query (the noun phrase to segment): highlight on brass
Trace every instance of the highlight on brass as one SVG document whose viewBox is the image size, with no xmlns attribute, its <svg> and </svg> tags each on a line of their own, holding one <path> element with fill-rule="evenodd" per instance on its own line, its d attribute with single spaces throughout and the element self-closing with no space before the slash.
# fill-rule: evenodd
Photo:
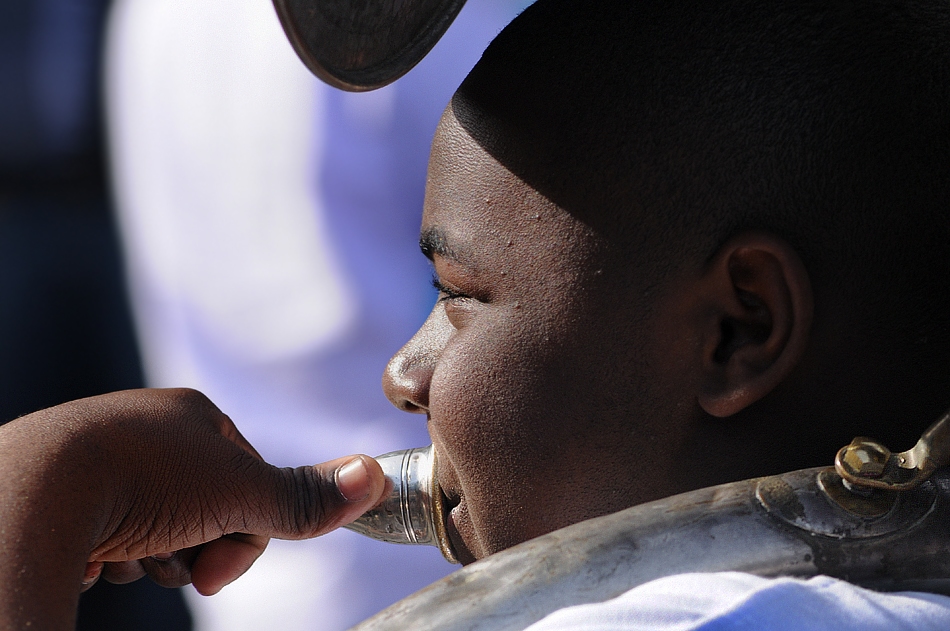
<svg viewBox="0 0 950 631">
<path fill-rule="evenodd" d="M 430 446 L 393 452 L 376 457 L 389 481 L 390 491 L 381 503 L 344 528 L 383 542 L 436 546 L 450 563 L 458 563 L 445 530 L 446 511 L 436 472 L 436 458 L 434 447 Z"/>
<path fill-rule="evenodd" d="M 893 491 L 906 491 L 917 487 L 930 477 L 937 469 L 950 465 L 950 411 L 947 411 L 925 431 L 913 448 L 899 453 L 893 452 L 877 441 L 864 437 L 857 437 L 837 453 L 834 467 L 850 489 L 875 489 Z"/>
</svg>

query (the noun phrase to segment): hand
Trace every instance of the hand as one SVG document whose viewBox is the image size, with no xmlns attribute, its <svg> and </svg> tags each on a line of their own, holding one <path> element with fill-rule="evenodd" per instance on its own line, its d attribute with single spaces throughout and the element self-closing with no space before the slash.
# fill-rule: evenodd
<svg viewBox="0 0 950 631">
<path fill-rule="evenodd" d="M 20 627 L 31 621 L 36 628 L 69 628 L 82 579 L 99 571 L 132 577 L 145 568 L 168 584 L 190 579 L 202 593 L 213 593 L 245 571 L 260 554 L 270 537 L 297 539 L 321 535 L 354 519 L 380 501 L 386 482 L 375 460 L 364 456 L 340 459 L 314 467 L 281 470 L 263 462 L 226 416 L 201 394 L 188 390 L 137 390 L 84 399 L 29 415 L 0 428 L 0 547 L 0 626 Z M 146 558 L 141 569 L 129 564 Z"/>
</svg>

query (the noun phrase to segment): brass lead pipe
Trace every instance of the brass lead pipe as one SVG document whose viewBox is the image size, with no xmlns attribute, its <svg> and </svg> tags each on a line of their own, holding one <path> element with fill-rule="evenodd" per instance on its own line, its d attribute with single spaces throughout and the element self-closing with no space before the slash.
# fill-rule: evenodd
<svg viewBox="0 0 950 631">
<path fill-rule="evenodd" d="M 776 576 L 808 577 L 823 574 L 882 591 L 918 590 L 950 595 L 950 466 L 937 469 L 930 477 L 900 492 L 891 488 L 858 490 L 832 468 L 809 469 L 715 486 L 632 507 L 609 515 L 577 523 L 482 558 L 383 611 L 350 631 L 521 631 L 551 612 L 569 606 L 608 600 L 652 579 L 686 572 L 742 571 L 771 578 Z M 925 452 L 899 462 L 899 456 L 857 438 L 849 448 L 865 450 L 843 463 L 856 468 L 885 465 L 874 471 L 857 471 L 858 474 L 886 474 L 888 458 L 898 456 L 897 466 L 907 464 L 915 473 L 950 464 L 950 411 L 928 430 L 918 443 Z M 412 485 L 411 462 L 402 477 Z"/>
<path fill-rule="evenodd" d="M 445 528 L 446 511 L 443 495 L 437 479 L 435 447 L 431 446 L 387 453 L 376 458 L 388 480 L 390 491 L 379 505 L 364 514 L 345 528 L 371 538 L 390 543 L 437 546 L 449 563 L 458 563 L 448 539 Z"/>
<path fill-rule="evenodd" d="M 399 602 L 350 630 L 356 631 L 521 631 L 546 615 L 567 606 L 606 601 L 650 580 L 684 572 L 742 571 L 767 577 L 829 575 L 882 591 L 916 590 L 950 594 L 950 469 L 941 470 L 919 487 L 879 502 L 875 496 L 855 496 L 844 506 L 835 499 L 847 493 L 833 469 L 811 469 L 702 489 L 656 501 L 569 526 L 483 558 Z"/>
</svg>

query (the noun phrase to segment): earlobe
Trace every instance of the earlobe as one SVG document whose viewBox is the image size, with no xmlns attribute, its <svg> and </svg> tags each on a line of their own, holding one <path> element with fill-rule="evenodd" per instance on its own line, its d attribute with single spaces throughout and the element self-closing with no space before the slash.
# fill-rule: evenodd
<svg viewBox="0 0 950 631">
<path fill-rule="evenodd" d="M 736 236 L 722 247 L 710 263 L 702 279 L 706 304 L 703 310 L 708 316 L 703 324 L 702 386 L 698 395 L 699 404 L 709 414 L 719 417 L 731 416 L 764 397 L 788 376 L 800 360 L 805 350 L 813 316 L 813 296 L 807 272 L 795 250 L 781 239 L 762 232 L 747 232 Z"/>
</svg>

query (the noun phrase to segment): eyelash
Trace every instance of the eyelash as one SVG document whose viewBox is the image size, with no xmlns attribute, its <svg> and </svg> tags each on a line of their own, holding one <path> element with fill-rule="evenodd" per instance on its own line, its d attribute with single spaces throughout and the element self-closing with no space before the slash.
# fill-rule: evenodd
<svg viewBox="0 0 950 631">
<path fill-rule="evenodd" d="M 439 280 L 437 276 L 433 276 L 431 282 L 432 286 L 438 291 L 440 295 L 438 300 L 441 302 L 448 300 L 470 298 L 465 294 L 461 293 L 446 286 Z"/>
</svg>

